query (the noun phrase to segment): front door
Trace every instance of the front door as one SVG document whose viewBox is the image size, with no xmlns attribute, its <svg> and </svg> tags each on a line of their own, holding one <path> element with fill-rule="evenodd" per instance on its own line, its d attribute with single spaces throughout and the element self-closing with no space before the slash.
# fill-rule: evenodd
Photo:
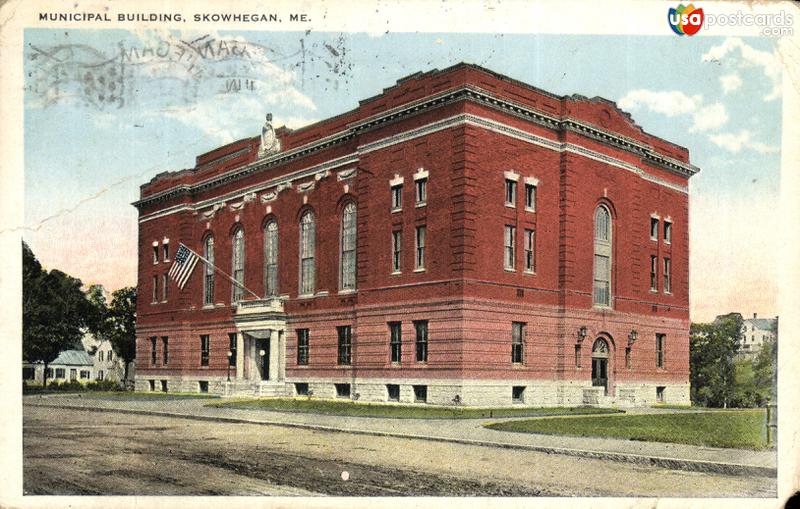
<svg viewBox="0 0 800 509">
<path fill-rule="evenodd" d="M 258 360 L 260 374 L 263 381 L 269 380 L 270 356 L 270 339 L 259 339 L 257 342 L 257 350 L 259 357 L 259 362 Z"/>
<path fill-rule="evenodd" d="M 607 394 L 608 390 L 608 368 L 609 350 L 608 345 L 604 339 L 598 338 L 593 345 L 592 354 L 592 385 L 595 386 L 604 388 L 604 393 Z"/>
</svg>

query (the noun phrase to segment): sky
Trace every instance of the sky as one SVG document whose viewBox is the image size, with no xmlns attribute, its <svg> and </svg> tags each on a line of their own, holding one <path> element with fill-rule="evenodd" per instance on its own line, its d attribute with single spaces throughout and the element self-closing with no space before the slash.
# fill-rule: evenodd
<svg viewBox="0 0 800 509">
<path fill-rule="evenodd" d="M 691 319 L 699 322 L 730 311 L 773 317 L 777 311 L 777 271 L 780 242 L 778 201 L 780 165 L 782 71 L 774 40 L 763 38 L 714 37 L 616 36 L 451 33 L 205 32 L 29 29 L 25 31 L 25 228 L 23 237 L 46 268 L 58 268 L 90 284 L 99 283 L 111 290 L 136 283 L 137 211 L 130 203 L 139 197 L 139 186 L 160 172 L 193 167 L 197 155 L 234 140 L 259 134 L 266 113 L 273 113 L 273 124 L 296 128 L 350 110 L 407 75 L 464 62 L 474 63 L 554 93 L 604 97 L 617 102 L 644 130 L 688 148 L 692 163 L 702 170 L 690 180 Z"/>
</svg>

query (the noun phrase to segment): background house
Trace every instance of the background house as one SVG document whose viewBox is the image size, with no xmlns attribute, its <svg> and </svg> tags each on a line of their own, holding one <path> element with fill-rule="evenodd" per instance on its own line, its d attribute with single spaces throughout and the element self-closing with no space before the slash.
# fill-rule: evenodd
<svg viewBox="0 0 800 509">
<path fill-rule="evenodd" d="M 94 379 L 94 362 L 92 357 L 87 352 L 79 350 L 65 350 L 59 354 L 55 360 L 48 365 L 48 383 L 54 381 L 60 382 L 73 381 L 78 381 L 82 383 L 86 383 Z M 34 363 L 23 363 L 23 380 L 29 382 L 42 384 L 44 377 L 44 365 L 41 361 Z"/>
</svg>

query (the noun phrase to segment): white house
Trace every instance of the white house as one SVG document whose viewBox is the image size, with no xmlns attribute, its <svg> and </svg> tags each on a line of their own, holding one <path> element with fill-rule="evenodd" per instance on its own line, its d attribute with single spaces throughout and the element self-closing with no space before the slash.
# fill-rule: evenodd
<svg viewBox="0 0 800 509">
<path fill-rule="evenodd" d="M 47 375 L 48 383 L 52 381 L 62 382 L 71 381 L 77 381 L 82 383 L 86 383 L 94 379 L 94 360 L 87 352 L 80 350 L 66 350 L 61 352 L 55 360 L 48 365 L 48 371 Z M 41 361 L 34 363 L 23 363 L 23 380 L 36 383 L 42 383 L 44 378 L 44 365 Z"/>
<path fill-rule="evenodd" d="M 739 353 L 743 356 L 755 356 L 760 352 L 764 342 L 775 340 L 776 332 L 777 318 L 758 318 L 755 312 L 752 318 L 744 319 L 741 334 L 741 339 Z"/>
</svg>

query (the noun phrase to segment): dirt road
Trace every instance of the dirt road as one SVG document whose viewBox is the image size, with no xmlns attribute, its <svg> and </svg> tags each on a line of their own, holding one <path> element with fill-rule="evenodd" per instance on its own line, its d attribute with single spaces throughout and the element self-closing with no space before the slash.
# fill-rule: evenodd
<svg viewBox="0 0 800 509">
<path fill-rule="evenodd" d="M 23 424 L 24 468 L 24 489 L 26 494 L 91 495 L 309 495 L 374 496 L 389 495 L 596 496 L 772 496 L 775 491 L 775 479 L 739 477 L 686 472 L 525 451 L 394 438 L 388 438 L 257 425 L 219 423 L 170 418 L 25 406 Z"/>
</svg>

